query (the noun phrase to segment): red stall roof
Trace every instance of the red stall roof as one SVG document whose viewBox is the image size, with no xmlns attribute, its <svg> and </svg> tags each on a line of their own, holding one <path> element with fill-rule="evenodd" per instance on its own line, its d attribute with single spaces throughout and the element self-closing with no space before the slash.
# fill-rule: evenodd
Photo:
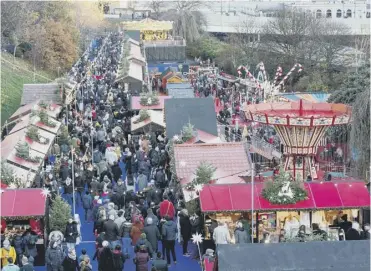
<svg viewBox="0 0 371 271">
<path fill-rule="evenodd" d="M 283 205 L 275 205 L 264 199 L 261 195 L 264 184 L 260 183 L 254 184 L 254 209 L 258 211 L 277 210 L 292 210 L 339 209 L 350 209 L 355 208 L 370 207 L 370 195 L 366 186 L 363 182 L 342 182 L 336 183 L 332 182 L 316 183 L 305 183 L 305 188 L 308 192 L 308 199 L 295 204 Z M 200 199 L 201 211 L 206 212 L 245 211 L 251 211 L 251 184 L 217 184 L 215 185 L 205 185 L 200 194 Z"/>
<path fill-rule="evenodd" d="M 1 216 L 5 218 L 10 217 L 18 217 L 41 216 L 45 216 L 46 201 L 46 197 L 41 195 L 42 189 L 30 188 L 32 189 L 7 189 L 2 192 L 0 196 L 1 200 Z"/>
</svg>

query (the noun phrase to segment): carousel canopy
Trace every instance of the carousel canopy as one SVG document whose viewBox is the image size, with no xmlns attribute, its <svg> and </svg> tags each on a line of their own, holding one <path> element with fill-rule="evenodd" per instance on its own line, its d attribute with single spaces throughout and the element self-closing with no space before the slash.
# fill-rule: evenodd
<svg viewBox="0 0 371 271">
<path fill-rule="evenodd" d="M 150 31 L 169 31 L 173 29 L 173 22 L 171 21 L 159 21 L 148 18 L 147 18 L 140 21 L 135 21 L 123 22 L 124 29 L 127 30 L 131 30 Z"/>
<path fill-rule="evenodd" d="M 337 241 L 315 242 L 280 243 L 250 244 L 226 244 L 218 246 L 217 255 L 218 271 L 243 271 L 247 270 L 262 271 L 289 270 L 302 271 L 306 270 L 327 271 L 333 270 L 342 271 L 352 270 L 363 271 L 370 270 L 370 262 L 369 258 L 370 252 L 370 240 L 362 240 L 360 241 L 351 241 L 341 242 Z"/>
<path fill-rule="evenodd" d="M 6 189 L 2 191 L 1 198 L 1 214 L 2 218 L 21 217 L 39 217 L 45 215 L 46 207 L 46 197 L 41 195 L 42 189 L 31 188 L 29 189 Z"/>
<path fill-rule="evenodd" d="M 131 99 L 131 109 L 134 110 L 148 109 L 155 110 L 163 110 L 164 108 L 164 102 L 167 98 L 168 99 L 172 97 L 166 96 L 158 96 L 159 102 L 157 105 L 145 106 L 141 105 L 140 102 L 140 96 L 132 96 Z"/>
<path fill-rule="evenodd" d="M 326 182 L 322 183 L 310 182 L 304 184 L 308 194 L 308 199 L 295 204 L 283 205 L 278 205 L 272 204 L 260 195 L 264 187 L 264 183 L 254 183 L 254 210 L 258 211 L 300 210 L 333 209 L 342 209 L 369 208 L 370 204 L 370 195 L 366 185 L 362 182 Z M 209 185 L 204 187 L 200 194 L 200 204 L 202 212 L 248 211 L 252 210 L 251 209 L 252 184 L 224 184 L 222 185 Z"/>
<path fill-rule="evenodd" d="M 300 99 L 311 102 L 316 103 L 318 103 L 323 102 L 321 103 L 327 102 L 327 101 L 331 94 L 323 93 L 283 93 L 279 94 L 279 96 L 284 99 L 290 101 L 299 101 Z"/>
<path fill-rule="evenodd" d="M 261 123 L 274 125 L 297 126 L 327 126 L 347 124 L 351 121 L 351 107 L 344 104 L 320 103 L 314 103 L 301 100 L 298 102 L 285 102 L 265 103 L 246 105 L 244 109 L 245 115 L 248 120 Z"/>
</svg>

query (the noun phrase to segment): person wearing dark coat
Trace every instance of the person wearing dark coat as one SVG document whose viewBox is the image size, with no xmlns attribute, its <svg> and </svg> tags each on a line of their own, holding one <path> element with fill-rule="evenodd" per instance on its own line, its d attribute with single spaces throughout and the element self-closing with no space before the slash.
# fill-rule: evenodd
<svg viewBox="0 0 371 271">
<path fill-rule="evenodd" d="M 158 168 L 160 169 L 157 169 L 155 176 L 155 181 L 156 187 L 163 189 L 166 187 L 165 175 L 162 167 Z"/>
<path fill-rule="evenodd" d="M 16 252 L 17 259 L 16 263 L 21 266 L 23 266 L 19 264 L 22 262 L 22 255 L 24 251 L 24 242 L 22 237 L 19 232 L 18 234 L 16 234 L 13 240 L 13 246 Z"/>
<path fill-rule="evenodd" d="M 153 256 L 153 252 L 154 252 L 151 244 L 147 239 L 147 237 L 145 233 L 142 233 L 140 236 L 140 237 L 135 246 L 134 252 L 138 252 L 139 251 L 141 247 L 145 246 L 148 253 L 151 259 Z"/>
<path fill-rule="evenodd" d="M 122 271 L 124 266 L 125 261 L 125 257 L 122 251 L 121 250 L 121 246 L 117 244 L 113 252 L 113 260 L 114 270 L 112 271 Z"/>
<path fill-rule="evenodd" d="M 63 271 L 79 271 L 80 269 L 80 268 L 76 255 L 75 249 L 69 249 L 68 254 L 64 259 L 62 264 L 63 268 Z"/>
<path fill-rule="evenodd" d="M 85 194 L 82 199 L 82 203 L 85 213 L 85 221 L 88 221 L 88 213 L 91 217 L 91 213 L 93 206 L 93 200 L 91 195 L 88 190 L 87 192 L 86 190 Z"/>
<path fill-rule="evenodd" d="M 353 221 L 352 226 L 346 233 L 346 240 L 361 240 L 361 236 L 359 230 L 360 226 L 359 226 L 358 222 L 354 222 Z"/>
<path fill-rule="evenodd" d="M 50 271 L 59 271 L 63 270 L 62 264 L 64 259 L 64 253 L 57 243 L 53 241 L 51 241 L 48 248 L 47 248 L 45 256 L 45 260 L 47 269 L 45 270 Z"/>
<path fill-rule="evenodd" d="M 234 234 L 235 234 L 236 245 L 238 243 L 250 243 L 250 241 L 249 236 L 242 223 L 243 222 L 238 222 L 237 225 L 237 227 Z"/>
<path fill-rule="evenodd" d="M 116 223 L 114 223 L 114 216 L 112 215 L 110 215 L 108 221 L 105 222 L 103 226 L 103 230 L 105 233 L 105 241 L 106 239 L 109 243 L 110 242 L 112 248 L 116 248 L 115 247 L 117 244 L 120 236 L 119 229 Z"/>
<path fill-rule="evenodd" d="M 348 220 L 347 214 L 343 214 L 345 215 L 341 216 L 341 222 L 339 223 L 339 227 L 344 230 L 344 231 L 346 234 L 348 230 L 352 227 L 352 223 L 349 221 Z"/>
<path fill-rule="evenodd" d="M 136 252 L 136 257 L 134 258 L 134 262 L 136 265 L 136 271 L 148 271 L 148 267 L 147 266 L 149 259 L 150 259 L 147 251 L 145 246 L 141 246 L 138 252 Z"/>
<path fill-rule="evenodd" d="M 116 182 L 120 179 L 122 175 L 122 171 L 120 167 L 116 161 L 115 161 L 112 167 L 111 168 L 112 173 L 113 177 L 113 178 Z"/>
<path fill-rule="evenodd" d="M 108 245 L 109 244 L 104 244 L 102 249 L 99 255 L 98 268 L 99 271 L 113 271 L 114 269 L 114 265 L 113 254 L 111 250 Z"/>
<path fill-rule="evenodd" d="M 23 256 L 21 261 L 22 265 L 22 268 L 21 266 L 20 271 L 34 271 L 33 261 L 34 261 L 33 257 L 31 255 L 28 259 L 26 256 Z"/>
<path fill-rule="evenodd" d="M 72 218 L 70 218 L 67 225 L 66 226 L 65 235 L 65 240 L 67 244 L 67 248 L 69 249 L 73 248 L 74 249 L 76 244 L 76 240 L 78 236 L 78 232 L 76 222 L 74 222 Z"/>
<path fill-rule="evenodd" d="M 188 248 L 188 243 L 191 238 L 192 232 L 192 225 L 191 225 L 187 209 L 183 209 L 179 214 L 180 231 L 183 241 L 183 246 L 182 244 L 183 250 L 183 254 L 184 256 L 188 256 L 189 255 L 187 250 Z"/>
<path fill-rule="evenodd" d="M 166 260 L 164 260 L 163 261 L 161 252 L 157 252 L 156 259 L 155 258 L 152 262 L 152 266 L 157 269 L 155 270 L 157 271 L 168 271 L 168 266 Z"/>
<path fill-rule="evenodd" d="M 155 251 L 155 254 L 158 250 L 158 242 L 161 238 L 161 235 L 158 228 L 156 224 L 153 223 L 153 219 L 151 217 L 147 217 L 145 222 L 146 222 L 147 225 L 144 227 L 143 231 L 146 235 L 147 240 L 148 240 L 152 247 L 154 253 Z"/>
<path fill-rule="evenodd" d="M 38 239 L 38 236 L 34 233 L 33 233 L 29 230 L 27 230 L 25 236 L 24 235 L 23 240 L 25 247 L 25 255 L 27 256 L 31 256 L 35 258 L 37 256 L 37 252 L 36 243 Z"/>
</svg>

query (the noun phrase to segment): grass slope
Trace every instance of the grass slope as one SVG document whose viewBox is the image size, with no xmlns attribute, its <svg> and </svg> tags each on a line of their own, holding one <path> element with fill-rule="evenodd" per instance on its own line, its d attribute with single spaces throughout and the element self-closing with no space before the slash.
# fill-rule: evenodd
<svg viewBox="0 0 371 271">
<path fill-rule="evenodd" d="M 56 76 L 50 72 L 40 70 L 36 70 L 36 73 L 34 77 L 33 69 L 32 65 L 28 62 L 17 57 L 13 63 L 13 56 L 10 54 L 2 52 L 1 55 L 1 125 L 3 125 L 8 118 L 19 108 L 22 94 L 23 90 L 23 84 L 38 83 L 48 83 L 55 79 Z"/>
</svg>

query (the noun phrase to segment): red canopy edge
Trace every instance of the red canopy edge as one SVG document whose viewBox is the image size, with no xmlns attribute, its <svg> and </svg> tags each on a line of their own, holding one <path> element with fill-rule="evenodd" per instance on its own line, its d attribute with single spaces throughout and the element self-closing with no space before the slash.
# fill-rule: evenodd
<svg viewBox="0 0 371 271">
<path fill-rule="evenodd" d="M 41 193 L 43 189 L 32 188 L 27 189 L 8 189 L 4 190 L 0 196 L 1 202 L 1 217 L 7 219 L 5 218 L 18 217 L 40 217 L 45 215 L 46 209 L 46 198 Z"/>
<path fill-rule="evenodd" d="M 264 183 L 258 183 L 254 184 L 254 210 L 259 211 L 300 210 L 333 209 L 370 208 L 370 195 L 366 186 L 363 182 L 341 182 L 337 183 L 331 182 L 317 183 L 313 182 L 311 183 L 305 183 L 304 186 L 308 193 L 308 199 L 295 204 L 281 205 L 276 205 L 272 204 L 261 196 L 261 192 L 264 187 Z M 200 193 L 200 203 L 201 211 L 205 213 L 251 211 L 251 184 L 217 184 L 215 185 L 205 185 L 203 189 Z"/>
</svg>

